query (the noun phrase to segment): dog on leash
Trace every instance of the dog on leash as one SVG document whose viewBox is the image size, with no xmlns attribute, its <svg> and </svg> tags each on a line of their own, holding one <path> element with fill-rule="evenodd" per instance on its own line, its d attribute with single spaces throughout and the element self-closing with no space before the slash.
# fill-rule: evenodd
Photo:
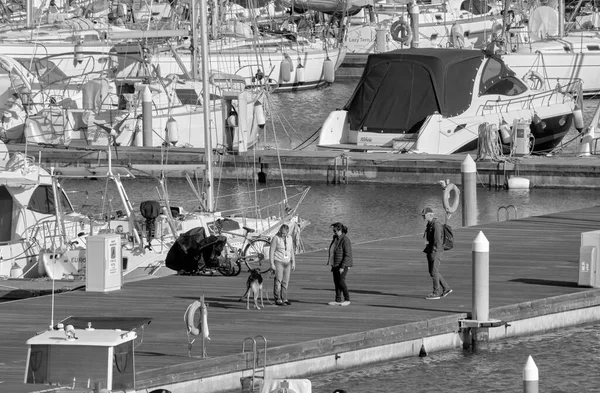
<svg viewBox="0 0 600 393">
<path fill-rule="evenodd" d="M 246 309 L 250 309 L 250 295 L 252 295 L 254 303 L 254 308 L 259 309 L 264 308 L 263 295 L 263 279 L 262 275 L 258 269 L 252 269 L 246 283 L 246 292 L 242 295 L 238 301 L 242 301 L 244 297 L 246 297 L 247 305 Z M 260 297 L 260 307 L 258 301 Z M 267 299 L 269 302 L 268 293 L 267 295 Z"/>
</svg>

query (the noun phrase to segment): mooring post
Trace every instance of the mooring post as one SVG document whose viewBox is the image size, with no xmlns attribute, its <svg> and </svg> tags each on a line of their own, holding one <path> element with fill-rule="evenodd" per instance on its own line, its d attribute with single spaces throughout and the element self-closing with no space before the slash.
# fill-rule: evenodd
<svg viewBox="0 0 600 393">
<path fill-rule="evenodd" d="M 419 48 L 419 13 L 420 15 L 419 7 L 416 0 L 412 0 L 407 6 L 410 15 L 412 34 L 412 39 L 410 43 L 411 48 Z"/>
<path fill-rule="evenodd" d="M 538 382 L 539 384 L 539 378 L 538 369 L 532 357 L 529 355 L 523 370 L 523 393 L 539 393 Z"/>
<path fill-rule="evenodd" d="M 461 164 L 461 173 L 463 190 L 462 195 L 462 224 L 466 227 L 478 224 L 477 223 L 477 206 L 476 183 L 476 164 L 470 155 L 468 154 Z"/>
<path fill-rule="evenodd" d="M 473 242 L 472 247 L 472 319 L 478 321 L 489 321 L 489 242 L 481 230 Z M 473 348 L 485 346 L 489 339 L 489 328 L 476 327 L 478 328 L 472 328 L 472 342 Z"/>
<path fill-rule="evenodd" d="M 152 95 L 148 86 L 145 87 L 142 93 L 142 112 L 143 134 L 143 146 L 152 146 Z"/>
</svg>

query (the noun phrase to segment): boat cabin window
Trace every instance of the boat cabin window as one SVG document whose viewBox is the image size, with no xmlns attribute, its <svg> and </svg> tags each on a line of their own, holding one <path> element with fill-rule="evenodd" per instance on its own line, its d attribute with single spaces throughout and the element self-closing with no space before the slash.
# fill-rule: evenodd
<svg viewBox="0 0 600 393">
<path fill-rule="evenodd" d="M 515 96 L 521 94 L 527 90 L 527 86 L 515 77 L 507 74 L 506 69 L 501 62 L 494 58 L 490 58 L 484 67 L 480 84 L 480 95 L 498 95 Z"/>
<path fill-rule="evenodd" d="M 521 94 L 527 90 L 527 87 L 520 81 L 516 78 L 512 77 L 504 77 L 499 81 L 495 83 L 485 91 L 482 95 L 498 95 L 515 96 Z"/>
<path fill-rule="evenodd" d="M 175 94 L 176 92 L 177 97 L 183 105 L 198 105 L 200 102 L 199 97 L 195 89 L 175 89 Z"/>
<path fill-rule="evenodd" d="M 67 75 L 52 61 L 45 59 L 16 58 L 16 60 L 38 78 L 39 82 L 44 86 L 62 81 L 68 79 Z"/>
<path fill-rule="evenodd" d="M 0 242 L 6 242 L 11 240 L 12 221 L 13 209 L 13 200 L 11 195 L 8 191 L 5 186 L 0 186 Z"/>
<path fill-rule="evenodd" d="M 43 214 L 55 214 L 54 193 L 51 185 L 39 185 L 34 191 L 27 207 L 29 210 Z M 59 199 L 61 207 L 61 213 L 66 214 L 73 212 L 73 208 L 63 190 L 59 188 Z"/>
</svg>

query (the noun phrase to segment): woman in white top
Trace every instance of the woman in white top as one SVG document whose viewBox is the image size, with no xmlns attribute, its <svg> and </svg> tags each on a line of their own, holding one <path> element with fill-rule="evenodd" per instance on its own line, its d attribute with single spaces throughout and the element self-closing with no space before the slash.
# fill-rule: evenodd
<svg viewBox="0 0 600 393">
<path fill-rule="evenodd" d="M 271 269 L 275 272 L 274 285 L 274 297 L 277 305 L 292 305 L 287 296 L 287 290 L 291 271 L 295 270 L 295 258 L 294 247 L 292 238 L 289 234 L 289 225 L 283 224 L 276 235 L 271 239 L 270 253 Z"/>
</svg>

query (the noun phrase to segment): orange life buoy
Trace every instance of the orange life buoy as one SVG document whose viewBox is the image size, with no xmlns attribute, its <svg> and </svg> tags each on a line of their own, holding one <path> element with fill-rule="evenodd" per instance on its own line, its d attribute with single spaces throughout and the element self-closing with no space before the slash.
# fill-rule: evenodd
<svg viewBox="0 0 600 393">
<path fill-rule="evenodd" d="M 195 301 L 190 305 L 189 305 L 186 311 L 185 315 L 185 319 L 187 326 L 188 332 L 197 337 L 200 333 L 200 321 L 196 327 L 195 323 L 194 323 L 196 311 L 201 307 L 201 301 Z"/>
<path fill-rule="evenodd" d="M 443 199 L 443 205 L 445 210 L 449 213 L 453 213 L 457 210 L 459 203 L 460 192 L 456 185 L 450 183 L 444 188 Z M 452 202 L 449 201 L 452 199 Z M 455 194 L 452 196 L 451 194 Z"/>
<path fill-rule="evenodd" d="M 398 42 L 405 43 L 409 43 L 412 38 L 412 32 L 407 22 L 401 19 L 395 22 L 391 25 L 390 32 L 393 39 Z"/>
</svg>

